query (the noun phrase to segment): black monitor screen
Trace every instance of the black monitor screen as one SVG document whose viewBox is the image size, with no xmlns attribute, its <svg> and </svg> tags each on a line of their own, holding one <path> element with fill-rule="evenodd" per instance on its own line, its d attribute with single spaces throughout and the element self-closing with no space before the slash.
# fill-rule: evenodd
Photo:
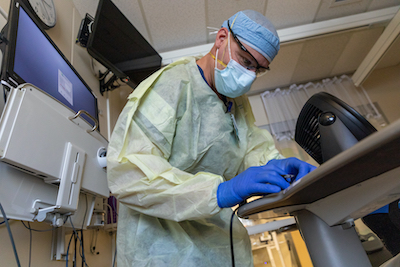
<svg viewBox="0 0 400 267">
<path fill-rule="evenodd" d="M 137 84 L 142 80 L 161 67 L 161 57 L 139 32 L 113 3 L 111 0 L 100 0 L 95 17 L 91 33 L 90 33 L 87 47 L 89 54 L 113 72 L 117 77 L 122 78 L 128 77 L 133 83 Z"/>
<path fill-rule="evenodd" d="M 7 62 L 5 67 L 7 75 L 19 84 L 24 83 L 30 83 L 44 91 L 74 111 L 84 110 L 98 120 L 97 103 L 97 99 L 87 85 L 45 32 L 39 28 L 24 9 L 16 1 L 15 10 L 10 10 L 10 13 L 14 12 L 11 17 L 11 21 L 8 22 L 9 39 L 9 43 L 6 50 Z M 94 124 L 90 119 L 85 118 L 89 123 Z"/>
</svg>

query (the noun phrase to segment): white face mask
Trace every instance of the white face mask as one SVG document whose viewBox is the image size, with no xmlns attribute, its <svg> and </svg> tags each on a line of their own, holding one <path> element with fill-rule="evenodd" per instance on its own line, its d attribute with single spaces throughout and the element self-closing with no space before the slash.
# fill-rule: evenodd
<svg viewBox="0 0 400 267">
<path fill-rule="evenodd" d="M 217 48 L 215 63 L 215 84 L 217 91 L 221 94 L 231 98 L 235 98 L 244 94 L 248 92 L 250 88 L 256 77 L 255 72 L 249 70 L 244 67 L 234 60 L 233 60 L 231 56 L 229 32 L 228 37 L 228 48 L 229 52 L 230 60 L 225 69 L 219 70 L 217 67 L 218 50 Z"/>
</svg>

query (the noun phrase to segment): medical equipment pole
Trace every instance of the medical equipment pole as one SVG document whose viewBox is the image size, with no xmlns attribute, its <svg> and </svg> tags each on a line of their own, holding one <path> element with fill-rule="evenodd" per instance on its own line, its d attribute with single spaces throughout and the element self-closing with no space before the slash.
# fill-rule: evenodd
<svg viewBox="0 0 400 267">
<path fill-rule="evenodd" d="M 331 267 L 354 266 L 361 266 L 365 267 L 372 266 L 363 248 L 360 240 L 354 228 L 354 225 L 350 223 L 348 228 L 344 225 L 330 226 L 317 216 L 306 210 L 295 211 L 294 213 L 298 226 L 305 242 L 312 260 L 314 267 Z"/>
</svg>

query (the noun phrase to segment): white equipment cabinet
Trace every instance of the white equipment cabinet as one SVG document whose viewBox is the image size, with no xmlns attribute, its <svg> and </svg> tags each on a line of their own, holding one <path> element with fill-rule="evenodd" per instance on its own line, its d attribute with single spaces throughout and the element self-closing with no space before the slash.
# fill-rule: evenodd
<svg viewBox="0 0 400 267">
<path fill-rule="evenodd" d="M 98 162 L 104 159 L 108 141 L 96 130 L 99 123 L 84 111 L 74 112 L 38 88 L 30 84 L 22 84 L 10 92 L 0 120 L 0 160 L 18 169 L 18 172 L 6 168 L 5 164 L 1 164 L 1 173 L 19 178 L 7 177 L 1 179 L 1 201 L 7 212 L 12 218 L 45 221 L 49 221 L 56 226 L 60 226 L 65 222 L 66 216 L 73 214 L 78 208 L 78 202 L 82 191 L 96 197 L 108 198 L 109 194 L 106 176 L 106 169 Z M 82 118 L 82 114 L 86 115 L 87 120 L 93 119 L 94 128 Z M 9 192 L 4 187 L 5 185 L 9 189 L 15 188 L 17 192 Z M 38 192 L 36 196 L 31 192 Z"/>
</svg>

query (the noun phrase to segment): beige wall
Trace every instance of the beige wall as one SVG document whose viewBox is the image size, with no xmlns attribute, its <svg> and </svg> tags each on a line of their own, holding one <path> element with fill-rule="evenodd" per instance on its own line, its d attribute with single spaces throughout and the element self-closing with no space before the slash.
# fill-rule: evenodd
<svg viewBox="0 0 400 267">
<path fill-rule="evenodd" d="M 363 86 L 368 94 L 372 102 L 377 102 L 390 123 L 400 119 L 400 64 L 395 66 L 374 70 L 364 83 Z M 251 95 L 249 98 L 256 121 L 256 126 L 262 126 L 268 124 L 268 120 L 263 105 L 260 95 Z"/>
<path fill-rule="evenodd" d="M 57 23 L 55 27 L 46 31 L 49 35 L 91 88 L 98 99 L 100 129 L 103 136 L 107 138 L 107 107 L 106 98 L 99 93 L 99 83 L 97 79 L 94 75 L 91 68 L 91 59 L 86 50 L 75 43 L 75 39 L 82 19 L 72 3 L 72 0 L 54 0 L 57 11 Z M 89 266 L 107 267 L 112 266 L 112 261 L 114 252 L 113 247 L 113 243 L 116 236 L 102 230 L 98 232 L 96 251 L 100 254 L 91 254 L 90 249 L 92 235 L 94 230 L 86 230 L 84 233 L 84 243 L 86 260 Z M 65 261 L 54 261 L 50 260 L 52 239 L 52 231 L 46 232 L 33 232 L 32 251 L 31 266 L 39 266 L 43 267 L 58 266 L 65 266 Z M 28 266 L 30 232 L 18 221 L 11 220 L 10 224 L 16 246 L 20 260 L 22 266 Z M 0 266 L 16 266 L 16 263 L 7 230 L 4 223 L 0 227 Z M 35 229 L 49 229 L 50 225 L 46 223 L 40 223 L 31 223 L 31 227 Z M 0 0 L 0 7 L 8 14 L 10 0 Z M 66 243 L 69 241 L 71 230 L 66 235 Z M 77 266 L 81 266 L 79 258 Z M 72 245 L 70 253 L 74 248 Z"/>
<path fill-rule="evenodd" d="M 71 0 L 54 0 L 57 8 L 58 23 L 55 27 L 47 31 L 52 38 L 88 84 L 98 98 L 100 127 L 102 135 L 108 138 L 107 111 L 107 99 L 99 94 L 99 83 L 92 71 L 90 58 L 85 49 L 75 44 L 75 40 L 81 19 Z M 377 101 L 391 123 L 400 118 L 400 66 L 397 66 L 374 71 L 365 83 L 364 86 L 373 101 Z M 114 236 L 100 229 L 97 244 L 97 251 L 101 253 L 97 255 L 91 254 L 89 248 L 93 230 L 88 230 L 84 232 L 85 242 L 85 254 L 89 266 L 112 266 Z M 65 266 L 65 262 L 50 261 L 51 245 L 51 231 L 49 232 L 33 232 L 32 253 L 32 266 Z M 28 266 L 29 244 L 29 231 L 23 227 L 22 223 L 18 221 L 11 221 L 11 226 L 17 248 L 22 266 Z M 125 102 L 127 95 L 133 90 L 127 86 L 109 93 L 110 117 L 110 125 L 112 129 Z M 0 250 L 1 266 L 15 266 L 15 261 L 5 224 L 0 226 Z M 265 125 L 266 118 L 261 101 L 257 95 L 250 98 L 258 125 Z M 39 229 L 49 229 L 48 223 L 31 223 L 32 228 Z M 7 13 L 9 8 L 9 0 L 0 0 L 0 5 Z M 66 235 L 66 243 L 69 239 L 69 235 Z"/>
<path fill-rule="evenodd" d="M 115 241 L 115 234 L 112 235 L 102 230 L 99 231 L 96 246 L 96 251 L 100 254 L 92 254 L 90 251 L 90 246 L 95 229 L 84 231 L 84 249 L 86 261 L 89 266 L 104 267 L 108 267 L 112 266 L 113 249 L 112 248 Z M 51 255 L 52 231 L 42 232 L 32 231 L 32 237 L 31 266 L 50 267 L 65 267 L 66 261 L 54 261 L 50 260 Z M 12 232 L 21 266 L 28 266 L 29 259 L 30 235 L 29 230 L 24 227 L 20 221 L 10 220 L 10 227 Z M 13 251 L 7 230 L 4 224 L 0 226 L 0 266 L 17 266 Z M 46 230 L 51 228 L 49 224 L 36 222 L 30 224 L 32 229 L 39 230 Z M 65 249 L 67 247 L 71 234 L 71 230 L 65 234 Z M 77 266 L 81 266 L 81 260 L 78 249 L 77 254 Z M 74 242 L 71 243 L 69 254 L 74 255 Z M 72 262 L 72 255 L 68 261 Z M 68 266 L 73 266 L 69 262 Z"/>
<path fill-rule="evenodd" d="M 390 123 L 400 119 L 400 63 L 399 65 L 391 67 L 381 69 L 373 71 L 366 81 L 364 82 L 363 86 L 367 92 L 373 102 L 377 102 L 382 110 L 384 114 Z"/>
<path fill-rule="evenodd" d="M 110 131 L 112 132 L 119 115 L 126 103 L 129 95 L 133 90 L 131 87 L 127 86 L 121 86 L 121 87 L 108 93 L 108 94 L 110 109 L 109 115 L 110 119 Z"/>
</svg>

